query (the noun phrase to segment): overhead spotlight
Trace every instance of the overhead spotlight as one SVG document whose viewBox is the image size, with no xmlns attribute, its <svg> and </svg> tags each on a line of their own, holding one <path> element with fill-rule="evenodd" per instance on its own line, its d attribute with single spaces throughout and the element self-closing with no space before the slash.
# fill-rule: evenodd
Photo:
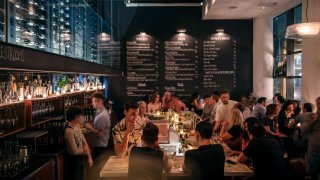
<svg viewBox="0 0 320 180">
<path fill-rule="evenodd" d="M 185 29 L 178 29 L 177 32 L 180 33 L 186 33 L 188 31 Z"/>
<path fill-rule="evenodd" d="M 216 30 L 218 34 L 223 34 L 224 33 L 224 29 L 218 29 Z"/>
<path fill-rule="evenodd" d="M 146 33 L 144 32 L 140 32 L 140 35 L 146 35 Z"/>
</svg>

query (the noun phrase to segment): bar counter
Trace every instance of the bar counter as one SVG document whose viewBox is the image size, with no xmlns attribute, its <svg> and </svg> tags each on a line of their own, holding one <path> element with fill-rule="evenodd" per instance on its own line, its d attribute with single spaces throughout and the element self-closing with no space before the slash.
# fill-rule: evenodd
<svg viewBox="0 0 320 180">
<path fill-rule="evenodd" d="M 126 178 L 128 175 L 128 157 L 120 158 L 115 156 L 111 156 L 107 161 L 100 172 L 100 177 L 103 178 Z M 234 177 L 249 177 L 254 176 L 254 171 L 244 164 L 238 163 L 234 164 L 230 164 L 226 162 L 225 165 L 225 170 L 224 174 L 225 176 Z M 188 177 L 191 175 L 190 174 L 182 171 L 182 166 L 184 158 L 184 157 L 179 156 L 169 160 L 170 161 L 172 162 L 173 168 L 172 168 L 170 173 L 169 173 L 164 174 L 168 177 Z M 233 157 L 226 157 L 226 159 L 231 160 L 236 163 L 236 157 L 232 156 Z"/>
</svg>

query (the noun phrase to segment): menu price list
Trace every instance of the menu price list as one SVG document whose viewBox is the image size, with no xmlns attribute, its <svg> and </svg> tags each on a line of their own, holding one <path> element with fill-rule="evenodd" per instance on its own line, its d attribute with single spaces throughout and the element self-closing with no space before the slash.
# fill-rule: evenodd
<svg viewBox="0 0 320 180">
<path fill-rule="evenodd" d="M 152 94 L 156 86 L 159 76 L 158 70 L 159 66 L 159 42 L 153 38 L 154 37 L 137 35 L 132 40 L 128 41 L 126 45 L 127 69 L 127 95 L 130 97 L 142 97 L 148 94 Z"/>
<path fill-rule="evenodd" d="M 221 36 L 213 35 L 203 42 L 203 88 L 221 88 L 232 89 L 236 87 L 237 81 L 237 77 L 236 73 L 237 69 L 237 41 L 228 36 Z"/>
<path fill-rule="evenodd" d="M 99 44 L 99 48 L 102 58 L 102 64 L 113 67 L 120 68 L 120 42 L 116 41 L 111 41 L 109 40 L 104 43 Z"/>
<path fill-rule="evenodd" d="M 189 36 L 185 35 L 178 35 L 168 41 L 165 41 L 164 47 L 165 71 L 164 69 L 165 75 L 165 82 L 166 86 L 163 88 L 171 92 L 179 94 L 182 97 L 186 96 L 186 97 L 190 96 L 190 87 L 193 87 L 195 83 L 194 82 L 198 80 L 199 74 L 199 41 Z"/>
</svg>

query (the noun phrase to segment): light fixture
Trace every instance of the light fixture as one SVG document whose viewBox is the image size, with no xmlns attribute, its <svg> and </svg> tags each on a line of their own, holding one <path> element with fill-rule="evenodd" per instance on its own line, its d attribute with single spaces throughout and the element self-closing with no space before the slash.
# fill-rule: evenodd
<svg viewBox="0 0 320 180">
<path fill-rule="evenodd" d="M 102 32 L 99 36 L 100 41 L 109 41 L 110 40 L 110 36 L 106 33 Z"/>
<path fill-rule="evenodd" d="M 185 29 L 178 29 L 177 32 L 180 33 L 186 33 L 188 31 Z"/>
<path fill-rule="evenodd" d="M 224 29 L 218 29 L 216 30 L 218 34 L 223 34 L 224 33 Z"/>
<path fill-rule="evenodd" d="M 308 17 L 308 0 L 306 0 L 306 7 L 307 5 L 306 12 L 306 22 L 302 23 L 294 24 L 287 27 L 286 32 L 286 38 L 289 39 L 301 40 L 304 37 L 320 37 L 320 22 L 309 22 Z M 319 10 L 315 8 L 314 11 L 313 15 L 317 14 L 317 10 L 319 14 L 320 11 Z M 313 17 L 314 20 L 317 17 Z"/>
<path fill-rule="evenodd" d="M 288 26 L 286 32 L 286 38 L 288 39 L 292 39 L 301 40 L 303 36 L 304 37 L 316 37 L 320 35 L 320 22 L 306 22 L 308 23 L 303 23 L 295 24 Z"/>
<path fill-rule="evenodd" d="M 146 33 L 144 32 L 140 32 L 140 35 L 146 35 Z"/>
</svg>

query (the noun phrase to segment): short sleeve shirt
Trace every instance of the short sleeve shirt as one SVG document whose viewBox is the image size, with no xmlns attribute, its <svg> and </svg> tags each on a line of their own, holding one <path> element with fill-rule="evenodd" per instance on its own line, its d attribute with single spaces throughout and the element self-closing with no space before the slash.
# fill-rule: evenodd
<svg viewBox="0 0 320 180">
<path fill-rule="evenodd" d="M 229 103 L 225 105 L 226 104 L 221 104 L 217 107 L 215 120 L 218 121 L 226 120 L 230 120 L 231 114 L 230 116 L 231 112 L 231 111 L 233 107 L 237 102 L 235 101 L 229 100 Z"/>
<path fill-rule="evenodd" d="M 144 120 L 139 117 L 138 116 L 136 123 L 136 128 L 129 136 L 128 147 L 129 147 L 133 145 L 141 148 L 142 144 L 141 138 L 143 129 L 145 127 L 146 123 Z M 117 124 L 116 124 L 112 131 L 114 144 L 119 144 L 123 142 L 125 131 L 127 130 L 125 122 L 125 119 L 123 119 Z"/>
</svg>

